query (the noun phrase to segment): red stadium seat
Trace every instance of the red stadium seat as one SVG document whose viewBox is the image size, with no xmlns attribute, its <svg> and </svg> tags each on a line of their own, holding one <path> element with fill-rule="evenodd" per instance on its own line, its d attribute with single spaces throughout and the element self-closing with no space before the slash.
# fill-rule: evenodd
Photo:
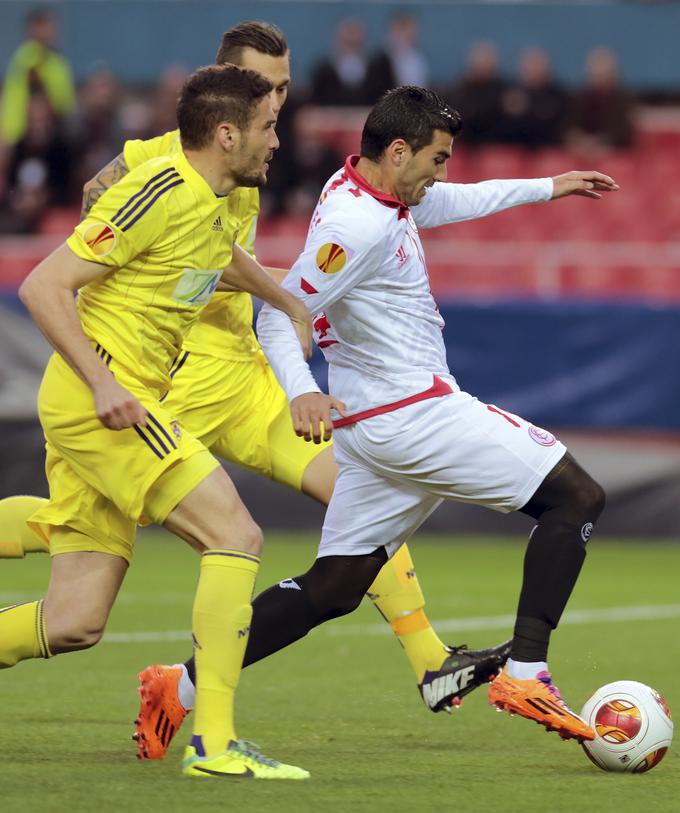
<svg viewBox="0 0 680 813">
<path fill-rule="evenodd" d="M 48 211 L 41 222 L 40 230 L 41 234 L 50 235 L 68 235 L 78 223 L 80 219 L 80 211 L 75 208 L 55 208 Z"/>
</svg>

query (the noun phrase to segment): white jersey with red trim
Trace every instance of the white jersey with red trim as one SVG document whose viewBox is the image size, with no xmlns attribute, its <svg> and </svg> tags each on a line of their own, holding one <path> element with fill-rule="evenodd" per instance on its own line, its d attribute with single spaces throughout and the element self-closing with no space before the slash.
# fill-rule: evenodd
<svg viewBox="0 0 680 813">
<path fill-rule="evenodd" d="M 447 365 L 442 332 L 444 324 L 430 289 L 426 263 L 418 229 L 485 216 L 520 204 L 550 200 L 553 190 L 552 179 L 486 181 L 475 184 L 436 183 L 417 206 L 410 209 L 396 199 L 371 187 L 355 169 L 359 156 L 352 156 L 325 186 L 311 220 L 305 247 L 283 283 L 285 288 L 303 300 L 315 317 L 315 338 L 329 364 L 329 391 L 345 403 L 350 415 L 408 399 L 433 387 L 433 375 L 457 387 Z M 305 361 L 290 322 L 283 313 L 265 304 L 258 319 L 258 338 L 289 400 L 319 389 Z"/>
</svg>

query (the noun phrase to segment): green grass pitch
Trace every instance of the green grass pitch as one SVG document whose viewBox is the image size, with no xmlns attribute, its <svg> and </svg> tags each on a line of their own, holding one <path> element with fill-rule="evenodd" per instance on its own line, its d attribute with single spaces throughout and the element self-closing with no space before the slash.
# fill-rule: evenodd
<svg viewBox="0 0 680 813">
<path fill-rule="evenodd" d="M 381 620 L 367 601 L 356 614 L 318 629 L 302 642 L 244 671 L 237 700 L 239 734 L 260 743 L 265 753 L 310 769 L 313 778 L 305 783 L 194 780 L 181 777 L 178 766 L 190 726 L 179 734 L 164 762 L 142 763 L 135 759 L 130 724 L 137 710 L 136 672 L 149 663 L 182 661 L 190 650 L 179 634 L 189 629 L 192 595 L 198 569 L 196 555 L 162 532 L 148 532 L 140 536 L 136 557 L 110 621 L 109 638 L 90 651 L 22 665 L 0 674 L 2 764 L 0 768 L 0 809 L 5 813 L 36 811 L 86 811 L 90 813 L 153 811 L 308 811 L 426 813 L 430 811 L 544 813 L 564 811 L 660 813 L 680 810 L 680 744 L 676 742 L 661 764 L 646 775 L 605 774 L 590 764 L 575 742 L 564 742 L 528 721 L 495 713 L 487 704 L 483 689 L 468 697 L 460 710 L 449 716 L 426 711 L 416 691 L 414 677 L 397 642 L 380 630 Z M 580 582 L 569 605 L 569 611 L 600 611 L 591 621 L 587 612 L 562 625 L 553 638 L 551 666 L 564 697 L 577 710 L 595 688 L 616 679 L 636 679 L 658 688 L 680 719 L 679 545 L 646 542 L 620 543 L 593 538 Z M 524 541 L 516 539 L 432 538 L 415 538 L 412 549 L 431 618 L 447 642 L 486 646 L 510 635 L 511 629 L 496 617 L 514 613 L 520 580 Z M 303 571 L 312 558 L 316 539 L 269 534 L 257 589 Z M 49 569 L 47 557 L 34 556 L 22 561 L 0 561 L 0 605 L 42 595 Z M 633 620 L 602 617 L 606 608 L 645 608 L 649 618 Z M 471 619 L 463 632 L 460 619 Z"/>
</svg>

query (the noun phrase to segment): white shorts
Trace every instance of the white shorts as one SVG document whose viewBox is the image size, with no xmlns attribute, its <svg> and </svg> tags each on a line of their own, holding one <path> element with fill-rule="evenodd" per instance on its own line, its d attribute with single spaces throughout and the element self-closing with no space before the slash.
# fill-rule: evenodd
<svg viewBox="0 0 680 813">
<path fill-rule="evenodd" d="M 517 510 L 526 504 L 567 450 L 553 435 L 516 416 L 481 402 L 467 393 L 455 392 L 450 395 L 427 400 L 338 429 L 334 433 L 334 450 L 339 472 L 332 498 L 326 513 L 318 555 L 363 555 L 385 546 L 390 556 L 408 539 L 445 498 L 485 506 L 503 512 Z"/>
</svg>

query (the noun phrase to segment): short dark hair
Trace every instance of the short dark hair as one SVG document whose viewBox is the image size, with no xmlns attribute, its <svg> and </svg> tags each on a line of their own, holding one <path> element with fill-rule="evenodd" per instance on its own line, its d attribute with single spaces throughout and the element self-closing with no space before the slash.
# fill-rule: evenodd
<svg viewBox="0 0 680 813">
<path fill-rule="evenodd" d="M 389 145 L 396 139 L 403 139 L 415 153 L 432 142 L 436 130 L 448 132 L 454 137 L 458 135 L 462 128 L 462 120 L 458 111 L 450 107 L 434 91 L 412 86 L 402 86 L 386 92 L 370 111 L 364 126 L 361 139 L 361 156 L 373 160 L 379 159 Z"/>
<path fill-rule="evenodd" d="M 177 107 L 177 117 L 182 147 L 192 149 L 202 149 L 210 143 L 216 126 L 223 121 L 230 121 L 240 130 L 247 129 L 258 102 L 272 91 L 273 85 L 260 74 L 231 64 L 201 68 L 190 75 L 183 86 Z"/>
<path fill-rule="evenodd" d="M 261 54 L 277 57 L 283 56 L 288 53 L 289 48 L 285 37 L 278 27 L 270 23 L 258 21 L 243 21 L 224 33 L 215 60 L 217 64 L 231 63 L 240 64 L 243 48 L 251 48 Z"/>
<path fill-rule="evenodd" d="M 55 21 L 55 16 L 53 10 L 46 6 L 38 6 L 30 10 L 25 17 L 25 23 L 28 27 L 48 21 Z"/>
</svg>

